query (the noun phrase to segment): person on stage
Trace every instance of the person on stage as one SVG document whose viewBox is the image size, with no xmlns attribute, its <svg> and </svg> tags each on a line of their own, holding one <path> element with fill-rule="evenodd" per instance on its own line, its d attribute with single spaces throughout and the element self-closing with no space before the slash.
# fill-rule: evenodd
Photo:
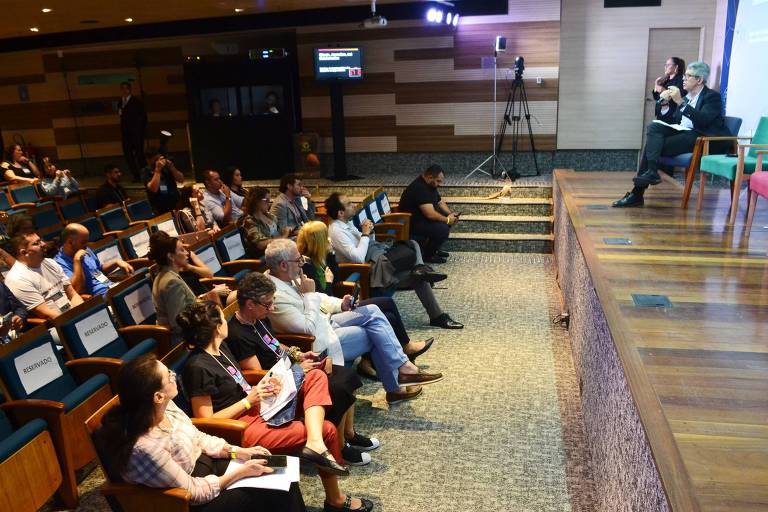
<svg viewBox="0 0 768 512">
<path fill-rule="evenodd" d="M 683 86 L 688 95 L 683 96 L 683 91 L 672 85 L 660 94 L 660 98 L 669 101 L 669 111 L 661 113 L 663 122 L 654 121 L 648 125 L 646 140 L 641 162 L 637 174 L 633 180 L 635 186 L 623 198 L 613 203 L 613 207 L 641 207 L 644 203 L 643 196 L 647 187 L 661 182 L 657 167 L 657 161 L 662 156 L 672 156 L 692 152 L 696 139 L 700 136 L 726 136 L 730 135 L 724 123 L 722 98 L 719 93 L 707 87 L 706 83 L 710 73 L 710 66 L 703 62 L 693 62 L 688 67 L 683 77 Z M 711 153 L 723 153 L 727 151 L 729 142 L 714 142 L 710 147 Z"/>
<path fill-rule="evenodd" d="M 663 106 L 668 106 L 669 100 L 661 99 L 661 94 L 671 87 L 675 87 L 681 90 L 683 95 L 687 94 L 683 86 L 683 73 L 686 68 L 684 60 L 678 57 L 669 57 L 665 63 L 664 74 L 659 77 L 655 80 L 654 88 L 652 92 L 653 99 L 657 101 L 656 108 L 657 119 Z"/>
</svg>

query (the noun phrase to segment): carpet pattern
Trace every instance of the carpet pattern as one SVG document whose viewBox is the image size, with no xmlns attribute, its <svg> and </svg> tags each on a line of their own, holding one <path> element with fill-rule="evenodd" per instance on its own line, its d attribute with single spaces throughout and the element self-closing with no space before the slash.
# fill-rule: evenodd
<svg viewBox="0 0 768 512">
<path fill-rule="evenodd" d="M 467 326 L 461 332 L 428 328 L 427 317 L 413 292 L 399 292 L 395 297 L 413 340 L 436 336 L 434 347 L 416 362 L 424 369 L 444 372 L 445 380 L 426 387 L 420 398 L 388 407 L 380 383 L 366 379 L 357 403 L 357 431 L 378 437 L 383 445 L 372 453 L 373 461 L 368 467 L 352 468 L 352 476 L 340 480 L 342 491 L 374 500 L 378 512 L 434 511 L 592 511 L 594 493 L 579 396 L 567 332 L 550 321 L 562 310 L 550 256 L 538 254 L 456 253 L 440 269 L 451 277 L 434 290 L 444 310 Z M 322 510 L 323 492 L 319 481 L 310 471 L 302 477 L 301 488 L 309 510 Z M 105 502 L 95 491 L 85 495 L 79 511 L 108 510 Z M 82 491 L 101 483 L 100 471 L 95 471 L 83 482 Z"/>
</svg>

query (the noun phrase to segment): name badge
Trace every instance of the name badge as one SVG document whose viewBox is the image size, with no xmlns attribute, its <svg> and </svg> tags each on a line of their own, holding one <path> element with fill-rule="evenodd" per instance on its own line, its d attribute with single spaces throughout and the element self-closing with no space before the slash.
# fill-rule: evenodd
<svg viewBox="0 0 768 512">
<path fill-rule="evenodd" d="M 159 193 L 164 194 L 168 193 L 168 189 L 167 185 L 161 184 L 159 188 Z"/>
<path fill-rule="evenodd" d="M 244 378 L 241 372 L 237 371 L 233 366 L 227 366 L 227 370 L 235 381 L 246 393 L 250 392 L 252 388 Z"/>
<path fill-rule="evenodd" d="M 111 282 L 110 281 L 103 273 L 99 271 L 94 274 L 94 278 L 100 283 L 104 284 L 108 284 Z"/>
<path fill-rule="evenodd" d="M 63 291 L 58 291 L 58 292 L 49 297 L 48 300 L 53 302 L 56 307 L 62 312 L 64 312 L 70 309 L 71 305 L 67 296 Z"/>
</svg>

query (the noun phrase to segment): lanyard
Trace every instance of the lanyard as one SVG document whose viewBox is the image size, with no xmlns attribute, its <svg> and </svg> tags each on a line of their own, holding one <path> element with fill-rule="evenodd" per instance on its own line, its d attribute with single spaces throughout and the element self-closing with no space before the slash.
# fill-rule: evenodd
<svg viewBox="0 0 768 512">
<path fill-rule="evenodd" d="M 229 374 L 238 385 L 247 393 L 251 391 L 251 387 L 245 380 L 241 372 L 237 370 L 236 366 L 234 364 L 222 350 L 221 353 L 231 366 L 232 371 L 228 370 L 219 360 L 217 357 L 209 353 L 209 354 L 222 368 L 225 372 Z M 234 374 L 231 372 L 234 371 Z"/>
</svg>

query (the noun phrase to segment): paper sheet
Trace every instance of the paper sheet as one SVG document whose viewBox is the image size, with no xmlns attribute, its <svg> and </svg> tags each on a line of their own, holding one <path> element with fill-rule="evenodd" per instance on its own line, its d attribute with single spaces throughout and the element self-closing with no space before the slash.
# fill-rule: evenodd
<svg viewBox="0 0 768 512">
<path fill-rule="evenodd" d="M 670 124 L 660 120 L 655 120 L 652 122 L 656 123 L 672 128 L 678 131 L 685 131 L 690 130 L 690 129 L 679 124 Z"/>
<path fill-rule="evenodd" d="M 268 474 L 257 477 L 250 477 L 241 479 L 228 486 L 227 489 L 246 487 L 288 491 L 292 482 L 299 482 L 300 477 L 299 466 L 299 459 L 296 457 L 287 456 L 287 466 L 284 468 L 275 468 L 273 473 Z M 242 461 L 234 460 L 230 462 L 225 474 L 231 473 L 238 467 L 242 465 Z"/>
</svg>

